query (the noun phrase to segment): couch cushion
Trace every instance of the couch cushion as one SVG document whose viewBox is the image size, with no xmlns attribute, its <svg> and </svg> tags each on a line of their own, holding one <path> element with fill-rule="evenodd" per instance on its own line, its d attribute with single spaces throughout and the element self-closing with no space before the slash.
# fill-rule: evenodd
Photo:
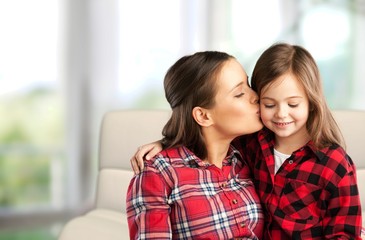
<svg viewBox="0 0 365 240">
<path fill-rule="evenodd" d="M 123 213 L 119 211 L 110 210 L 106 209 L 101 209 L 97 208 L 87 213 L 85 216 L 99 218 L 103 218 L 107 220 L 116 222 L 124 224 L 127 224 L 127 219 L 126 214 Z"/>
<path fill-rule="evenodd" d="M 365 226 L 365 169 L 357 169 L 357 178 L 358 188 L 360 196 L 361 203 L 362 209 L 362 225 Z"/>
<path fill-rule="evenodd" d="M 171 114 L 171 110 L 127 110 L 123 111 L 112 111 L 105 114 L 102 123 L 100 135 L 99 160 L 100 164 L 100 168 L 122 168 L 131 170 L 130 159 L 134 154 L 139 146 L 154 141 L 161 139 L 161 135 L 163 127 L 168 120 Z"/>
<path fill-rule="evenodd" d="M 125 213 L 126 211 L 126 196 L 129 183 L 134 174 L 133 171 L 126 170 L 120 169 L 102 169 L 99 173 L 98 180 L 97 195 L 97 199 L 96 206 L 97 208 L 113 210 Z"/>
<path fill-rule="evenodd" d="M 129 239 L 129 235 L 128 226 L 127 222 L 126 215 L 121 213 L 105 209 L 96 209 L 83 216 L 75 218 L 66 224 L 61 233 L 59 240 L 96 240 L 105 239 L 112 240 Z"/>
<path fill-rule="evenodd" d="M 363 138 L 365 133 L 365 126 L 364 128 L 365 120 L 365 111 L 338 110 L 336 111 L 332 111 L 335 118 L 338 124 L 345 139 L 347 148 L 345 149 L 354 162 L 358 169 L 363 168 L 365 169 L 365 161 L 364 156 L 365 150 L 363 142 Z"/>
</svg>

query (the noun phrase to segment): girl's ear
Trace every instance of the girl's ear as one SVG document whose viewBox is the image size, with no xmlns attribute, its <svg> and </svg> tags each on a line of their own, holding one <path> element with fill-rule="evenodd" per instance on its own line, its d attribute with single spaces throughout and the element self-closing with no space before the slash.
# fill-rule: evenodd
<svg viewBox="0 0 365 240">
<path fill-rule="evenodd" d="M 199 125 L 203 127 L 207 127 L 213 124 L 213 120 L 211 116 L 209 111 L 207 109 L 200 107 L 194 107 L 192 111 L 192 115 L 194 119 Z"/>
</svg>

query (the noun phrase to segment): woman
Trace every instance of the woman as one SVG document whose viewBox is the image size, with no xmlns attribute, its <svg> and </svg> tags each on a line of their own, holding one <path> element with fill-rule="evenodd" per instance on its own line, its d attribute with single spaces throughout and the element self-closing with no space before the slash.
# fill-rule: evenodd
<svg viewBox="0 0 365 240">
<path fill-rule="evenodd" d="M 249 88 L 247 74 L 234 57 L 222 52 L 200 52 L 181 58 L 168 70 L 164 81 L 165 95 L 172 109 L 172 116 L 163 129 L 163 151 L 145 163 L 144 171 L 133 178 L 128 189 L 127 200 L 127 213 L 131 239 L 230 239 L 234 238 L 257 239 L 262 238 L 263 222 L 263 213 L 253 184 L 248 166 L 244 163 L 241 154 L 229 143 L 236 137 L 258 131 L 263 127 L 259 117 L 258 96 Z"/>
</svg>

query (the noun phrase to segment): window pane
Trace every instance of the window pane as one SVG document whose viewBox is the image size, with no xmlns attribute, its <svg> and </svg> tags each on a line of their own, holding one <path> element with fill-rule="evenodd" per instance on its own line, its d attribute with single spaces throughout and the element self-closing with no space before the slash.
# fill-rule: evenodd
<svg viewBox="0 0 365 240">
<path fill-rule="evenodd" d="M 60 194 L 62 187 L 62 167 L 64 160 L 64 109 L 58 76 L 58 47 L 59 42 L 58 15 L 58 0 L 13 0 L 13 1 L 0 1 L 0 27 L 1 31 L 0 52 L 0 78 L 1 84 L 0 95 L 0 124 L 0 211 L 21 210 L 38 206 L 54 207 L 60 205 Z"/>
<path fill-rule="evenodd" d="M 332 109 L 360 109 L 365 110 L 365 96 L 363 92 L 365 85 L 363 79 L 365 68 L 361 67 L 365 54 L 365 27 L 365 18 L 361 1 L 299 1 L 293 2 L 276 0 L 269 3 L 263 0 L 251 2 L 232 0 L 232 11 L 231 16 L 232 38 L 228 38 L 227 42 L 233 42 L 229 49 L 239 59 L 250 74 L 258 57 L 267 47 L 276 42 L 287 42 L 301 45 L 308 49 L 316 60 L 319 67 L 324 85 L 324 90 L 328 103 Z M 241 9 L 246 9 L 243 15 Z"/>
<path fill-rule="evenodd" d="M 166 103 L 163 97 L 164 96 L 162 83 L 165 72 L 172 62 L 176 61 L 181 50 L 180 35 L 181 18 L 180 20 L 180 0 L 161 0 L 153 1 L 137 0 L 135 1 L 120 1 L 120 69 L 119 67 L 120 80 L 118 88 L 120 95 L 122 107 L 146 107 L 153 108 L 166 107 Z M 168 9 L 168 11 L 159 11 L 158 14 L 150 9 Z"/>
</svg>

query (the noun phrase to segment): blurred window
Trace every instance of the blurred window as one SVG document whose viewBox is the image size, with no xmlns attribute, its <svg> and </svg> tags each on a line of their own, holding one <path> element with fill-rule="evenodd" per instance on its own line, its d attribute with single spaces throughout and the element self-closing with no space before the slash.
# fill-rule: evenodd
<svg viewBox="0 0 365 240">
<path fill-rule="evenodd" d="M 65 124 L 64 119 L 65 109 L 61 83 L 59 77 L 59 9 L 58 0 L 13 0 L 11 1 L 0 1 L 0 107 L 0 219 L 2 227 L 7 224 L 18 226 L 17 222 L 11 222 L 14 216 L 20 216 L 36 214 L 46 211 L 52 211 L 64 207 L 65 147 Z M 0 239 L 15 239 L 22 236 L 31 239 L 42 235 L 49 238 L 50 234 L 43 230 L 29 230 L 27 234 L 0 229 Z"/>
<path fill-rule="evenodd" d="M 145 108 L 168 107 L 165 101 L 163 91 L 163 78 L 169 66 L 175 62 L 178 57 L 198 51 L 211 50 L 219 50 L 228 52 L 237 57 L 250 75 L 257 59 L 262 52 L 273 43 L 283 41 L 301 45 L 308 49 L 315 58 L 320 69 L 324 84 L 324 91 L 329 104 L 332 109 L 365 109 L 365 95 L 361 92 L 365 85 L 361 77 L 365 75 L 365 68 L 361 67 L 361 59 L 365 58 L 365 48 L 363 43 L 365 36 L 365 7 L 362 1 L 295 1 L 291 2 L 278 0 L 268 2 L 264 0 L 252 1 L 231 0 L 227 1 L 170 1 L 154 1 L 152 5 L 146 1 L 138 1 L 121 1 L 120 14 L 120 49 L 119 86 L 120 106 L 131 108 Z M 167 11 L 158 11 L 161 5 L 166 6 Z M 146 7 L 136 10 L 142 3 Z M 158 13 L 149 10 L 153 8 L 157 9 Z"/>
<path fill-rule="evenodd" d="M 59 55 L 58 40 L 58 21 L 57 0 L 38 0 L 34 1 L 14 0 L 14 1 L 0 1 L 0 31 L 1 36 L 0 47 L 0 80 L 1 84 L 0 93 L 0 142 L 0 213 L 6 209 L 20 210 L 26 208 L 50 206 L 56 207 L 60 205 L 60 194 L 62 187 L 62 166 L 65 158 L 64 139 L 64 107 L 61 90 L 61 84 L 58 77 L 58 59 Z"/>
</svg>

